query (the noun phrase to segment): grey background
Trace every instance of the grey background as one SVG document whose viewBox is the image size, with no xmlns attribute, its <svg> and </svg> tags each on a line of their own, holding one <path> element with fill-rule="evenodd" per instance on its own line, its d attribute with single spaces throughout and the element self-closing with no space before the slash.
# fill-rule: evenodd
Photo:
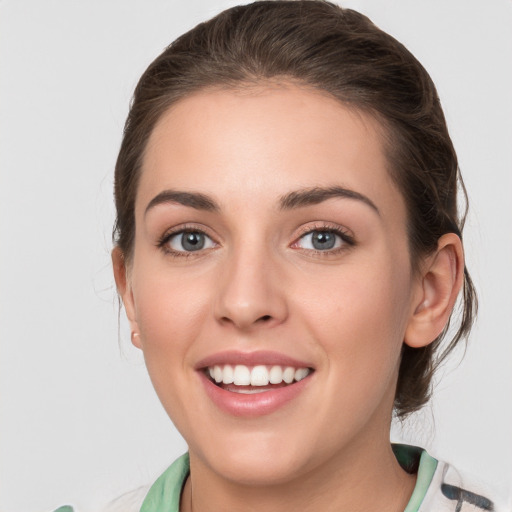
<svg viewBox="0 0 512 512">
<path fill-rule="evenodd" d="M 0 9 L 0 511 L 22 512 L 51 510 L 58 505 L 71 502 L 82 511 L 97 510 L 101 504 L 127 490 L 151 481 L 186 447 L 164 413 L 150 385 L 140 354 L 132 347 L 122 312 L 118 330 L 117 302 L 110 266 L 110 232 L 113 219 L 112 172 L 130 96 L 138 77 L 153 58 L 180 33 L 237 1 L 101 0 L 3 0 Z M 512 488 L 512 274 L 512 169 L 512 1 L 506 0 L 483 2 L 463 0 L 356 0 L 343 2 L 367 14 L 380 26 L 405 43 L 430 72 L 439 90 L 472 203 L 465 238 L 468 263 L 480 293 L 481 311 L 465 360 L 458 366 L 456 356 L 443 372 L 433 403 L 402 428 L 394 426 L 393 437 L 428 446 L 432 453 L 496 484 Z"/>
</svg>

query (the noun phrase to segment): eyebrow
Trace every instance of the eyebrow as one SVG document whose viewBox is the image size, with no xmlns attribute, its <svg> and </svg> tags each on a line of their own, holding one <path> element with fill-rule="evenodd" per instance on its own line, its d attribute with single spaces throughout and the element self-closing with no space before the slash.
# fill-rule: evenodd
<svg viewBox="0 0 512 512">
<path fill-rule="evenodd" d="M 376 205 L 366 196 L 353 190 L 338 186 L 333 186 L 329 187 L 313 187 L 291 192 L 281 197 L 279 202 L 281 210 L 288 210 L 318 204 L 323 202 L 332 198 L 343 198 L 357 200 L 362 202 L 370 207 L 380 216 L 380 212 Z"/>
<path fill-rule="evenodd" d="M 149 210 L 160 204 L 175 203 L 179 204 L 199 210 L 215 212 L 219 211 L 220 209 L 217 203 L 211 198 L 205 194 L 194 192 L 188 192 L 172 190 L 164 190 L 152 199 L 146 207 L 145 216 Z"/>
<path fill-rule="evenodd" d="M 283 210 L 290 210 L 307 206 L 319 204 L 332 198 L 341 198 L 357 200 L 362 202 L 370 207 L 380 216 L 380 212 L 377 207 L 369 198 L 362 194 L 353 190 L 338 186 L 332 186 L 330 187 L 317 187 L 307 188 L 291 192 L 281 197 L 279 201 L 279 207 Z M 220 211 L 220 207 L 212 198 L 205 194 L 197 192 L 188 192 L 173 190 L 164 190 L 151 200 L 145 210 L 145 216 L 150 209 L 158 205 L 170 203 L 179 204 L 199 210 L 214 212 Z"/>
</svg>

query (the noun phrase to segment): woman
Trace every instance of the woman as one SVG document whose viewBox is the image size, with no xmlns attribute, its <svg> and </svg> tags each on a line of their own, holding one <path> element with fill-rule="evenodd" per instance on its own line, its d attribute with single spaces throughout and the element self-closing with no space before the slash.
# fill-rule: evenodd
<svg viewBox="0 0 512 512">
<path fill-rule="evenodd" d="M 437 365 L 469 333 L 476 307 L 473 286 L 465 264 L 461 239 L 464 216 L 457 211 L 457 189 L 464 188 L 435 88 L 424 68 L 401 44 L 372 25 L 363 15 L 323 2 L 275 2 L 231 8 L 179 38 L 150 65 L 136 88 L 116 167 L 115 189 L 117 213 L 113 259 L 116 282 L 130 323 L 133 344 L 142 350 L 153 385 L 165 409 L 189 445 L 189 454 L 175 462 L 141 498 L 140 511 L 301 510 L 381 510 L 385 511 L 499 509 L 493 497 L 450 467 L 417 448 L 389 445 L 389 431 L 393 411 L 402 418 L 428 402 L 432 377 Z M 460 291 L 463 312 L 453 337 L 444 339 Z"/>
</svg>

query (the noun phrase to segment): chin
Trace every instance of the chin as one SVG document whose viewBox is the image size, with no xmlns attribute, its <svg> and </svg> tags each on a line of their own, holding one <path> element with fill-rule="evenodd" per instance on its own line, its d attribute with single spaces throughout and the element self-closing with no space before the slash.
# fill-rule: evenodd
<svg viewBox="0 0 512 512">
<path fill-rule="evenodd" d="M 208 449 L 196 452 L 191 446 L 191 459 L 195 451 L 205 465 L 209 467 L 211 471 L 231 482 L 241 485 L 254 486 L 269 486 L 288 482 L 311 469 L 313 462 L 307 453 L 297 448 L 306 444 L 285 434 L 278 435 L 274 433 L 252 432 L 244 435 L 227 435 L 224 440 L 218 438 L 215 444 L 208 443 Z"/>
<path fill-rule="evenodd" d="M 214 470 L 228 480 L 239 485 L 254 486 L 269 486 L 286 483 L 298 475 L 298 469 L 303 465 L 293 456 L 288 457 L 279 452 L 269 453 L 245 453 L 232 454 L 220 461 L 216 459 Z"/>
</svg>

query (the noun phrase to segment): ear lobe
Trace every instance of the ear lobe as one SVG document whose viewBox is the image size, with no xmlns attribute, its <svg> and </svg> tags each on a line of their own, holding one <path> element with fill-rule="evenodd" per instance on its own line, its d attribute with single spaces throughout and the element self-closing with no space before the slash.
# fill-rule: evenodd
<svg viewBox="0 0 512 512">
<path fill-rule="evenodd" d="M 131 339 L 134 346 L 141 348 L 139 329 L 136 321 L 135 308 L 132 290 L 128 274 L 128 270 L 125 258 L 123 253 L 119 247 L 115 247 L 111 252 L 114 276 L 118 292 L 123 303 L 130 326 L 132 332 Z"/>
<path fill-rule="evenodd" d="M 461 240 L 455 233 L 444 234 L 439 240 L 437 249 L 434 254 L 427 257 L 419 281 L 418 299 L 405 332 L 404 342 L 408 345 L 415 348 L 423 347 L 434 341 L 443 330 L 449 319 L 463 282 L 464 268 L 464 260 Z"/>
</svg>

